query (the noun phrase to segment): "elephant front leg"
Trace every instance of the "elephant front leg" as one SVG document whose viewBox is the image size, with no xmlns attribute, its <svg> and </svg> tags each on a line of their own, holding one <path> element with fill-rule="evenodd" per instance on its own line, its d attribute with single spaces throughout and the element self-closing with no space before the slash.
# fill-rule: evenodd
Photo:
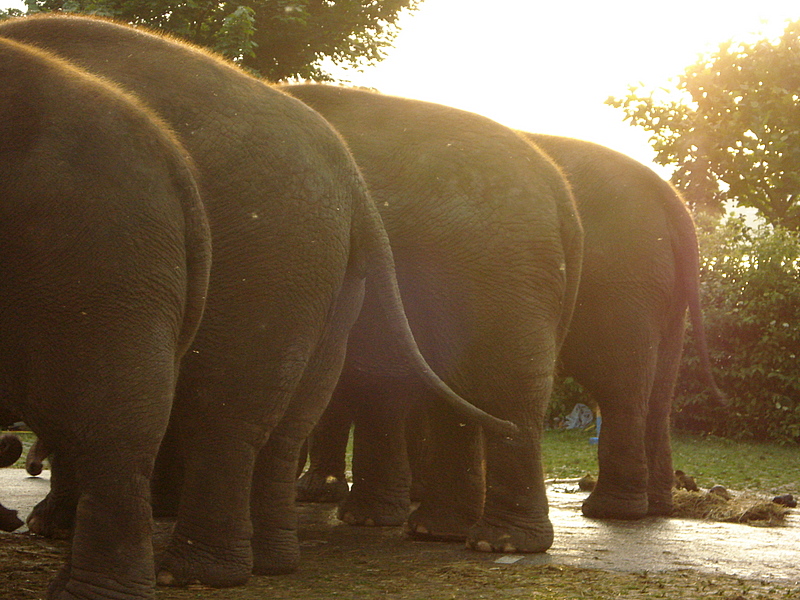
<svg viewBox="0 0 800 600">
<path fill-rule="evenodd" d="M 296 501 L 303 502 L 338 503 L 347 498 L 349 487 L 345 473 L 346 467 L 346 452 L 353 420 L 353 413 L 350 400 L 337 390 L 328 406 L 308 439 L 308 451 L 309 467 L 296 482 Z"/>
<path fill-rule="evenodd" d="M 540 436 L 537 431 L 531 438 L 520 445 L 511 445 L 506 441 L 493 437 L 486 439 L 486 498 L 482 517 L 469 531 L 467 546 L 474 550 L 486 552 L 522 552 L 526 553 L 543 552 L 551 547 L 553 540 L 553 527 L 548 515 L 548 508 L 541 462 Z"/>
<path fill-rule="evenodd" d="M 355 423 L 353 455 L 353 484 L 350 493 L 339 507 L 339 519 L 353 525 L 382 526 L 397 526 L 405 524 L 410 508 L 411 475 L 407 455 L 405 426 L 409 396 L 415 394 L 415 386 L 402 378 L 365 377 L 372 385 L 365 385 L 354 391 L 359 394 L 360 404 Z"/>
<path fill-rule="evenodd" d="M 617 407 L 612 407 L 601 404 L 601 411 L 603 418 L 598 451 L 599 474 L 597 483 L 591 494 L 582 504 L 582 512 L 587 517 L 605 519 L 640 519 L 648 514 L 647 482 L 648 478 L 644 436 L 645 428 L 643 409 L 621 410 Z"/>
<path fill-rule="evenodd" d="M 653 422 L 647 431 L 648 485 L 647 489 L 648 507 L 648 515 L 655 516 L 669 516 L 673 510 L 673 496 L 672 491 L 674 478 L 669 427 L 669 415 L 660 418 L 654 417 Z"/>
<path fill-rule="evenodd" d="M 51 456 L 50 490 L 45 498 L 34 507 L 27 519 L 27 524 L 30 531 L 41 536 L 53 539 L 69 539 L 75 519 L 79 496 L 78 486 L 73 466 L 70 460 L 62 454 L 56 453 Z"/>
<path fill-rule="evenodd" d="M 480 518 L 483 509 L 484 489 L 481 436 L 478 428 L 471 424 L 456 421 L 447 409 L 432 404 L 429 409 L 430 437 L 429 458 L 422 467 L 422 496 L 419 507 L 409 515 L 406 528 L 412 537 L 425 540 L 456 541 L 462 542 L 466 540 L 471 526 Z"/>
</svg>

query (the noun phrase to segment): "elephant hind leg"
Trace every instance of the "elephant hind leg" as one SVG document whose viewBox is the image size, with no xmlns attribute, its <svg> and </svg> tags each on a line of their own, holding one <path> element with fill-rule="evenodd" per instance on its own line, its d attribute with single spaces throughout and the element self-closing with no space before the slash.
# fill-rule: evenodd
<svg viewBox="0 0 800 600">
<path fill-rule="evenodd" d="M 153 555 L 151 536 L 151 512 L 149 498 L 149 473 L 142 471 L 132 472 L 129 457 L 107 458 L 101 462 L 103 467 L 112 466 L 110 472 L 78 467 L 79 478 L 83 483 L 78 499 L 69 562 L 50 585 L 50 598 L 98 598 L 102 597 L 127 598 L 153 598 L 154 578 Z"/>
<path fill-rule="evenodd" d="M 152 598 L 155 584 L 150 497 L 150 480 L 159 442 L 165 430 L 172 392 L 172 374 L 164 372 L 163 380 L 136 388 L 138 399 L 120 400 L 119 389 L 107 390 L 105 399 L 94 397 L 92 405 L 115 406 L 115 410 L 96 419 L 87 416 L 87 422 L 72 424 L 57 432 L 45 427 L 41 434 L 48 443 L 53 440 L 53 499 L 50 527 L 59 526 L 62 517 L 72 526 L 71 549 L 67 565 L 50 586 L 50 598 Z M 131 366 L 132 376 L 142 378 L 137 365 Z M 130 420 L 131 413 L 141 418 L 134 425 Z M 80 388 L 74 395 L 87 395 Z"/>
<path fill-rule="evenodd" d="M 34 507 L 27 519 L 27 524 L 30 531 L 43 537 L 54 539 L 68 539 L 71 534 L 75 519 L 79 497 L 78 481 L 70 457 L 56 453 L 51 458 L 50 490 L 45 498 Z"/>
<path fill-rule="evenodd" d="M 460 422 L 449 409 L 427 399 L 426 404 L 430 423 L 429 450 L 430 460 L 424 462 L 421 473 L 414 472 L 414 476 L 422 479 L 423 493 L 420 504 L 407 519 L 407 531 L 412 537 L 422 540 L 453 541 L 465 542 L 469 534 L 470 527 L 476 523 L 482 514 L 485 491 L 482 440 L 478 427 L 472 424 Z"/>
<path fill-rule="evenodd" d="M 362 306 L 364 287 L 360 278 L 349 275 L 345 280 L 332 308 L 326 327 L 285 412 L 258 455 L 253 474 L 250 500 L 251 516 L 253 527 L 252 549 L 253 553 L 253 574 L 258 575 L 275 575 L 294 572 L 299 566 L 299 542 L 297 534 L 297 515 L 295 506 L 297 467 L 300 450 L 329 402 L 343 368 L 348 336 Z"/>
<path fill-rule="evenodd" d="M 670 433 L 670 416 L 675 384 L 678 374 L 683 345 L 684 319 L 681 311 L 680 317 L 674 320 L 660 347 L 653 387 L 648 408 L 645 443 L 648 469 L 648 513 L 652 515 L 669 516 L 672 511 L 673 470 Z"/>
<path fill-rule="evenodd" d="M 523 552 L 527 553 L 544 552 L 551 547 L 554 537 L 553 527 L 549 518 L 538 437 L 530 448 L 519 448 L 510 455 L 505 441 L 489 437 L 486 441 L 486 498 L 482 518 L 471 527 L 466 544 L 470 549 L 486 552 Z"/>
<path fill-rule="evenodd" d="M 647 400 L 651 394 L 655 360 L 654 352 L 649 352 L 649 358 L 640 354 L 636 363 L 609 369 L 614 378 L 605 379 L 605 384 L 594 387 L 587 386 L 599 404 L 603 420 L 598 449 L 599 472 L 597 485 L 582 506 L 582 512 L 586 517 L 604 519 L 639 519 L 647 515 L 649 508 L 647 492 L 648 476 L 646 449 Z"/>
</svg>

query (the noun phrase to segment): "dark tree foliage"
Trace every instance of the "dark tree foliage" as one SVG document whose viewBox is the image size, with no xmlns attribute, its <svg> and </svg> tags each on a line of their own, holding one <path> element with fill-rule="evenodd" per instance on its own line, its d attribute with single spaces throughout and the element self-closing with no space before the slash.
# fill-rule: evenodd
<svg viewBox="0 0 800 600">
<path fill-rule="evenodd" d="M 716 52 L 688 68 L 678 81 L 675 89 L 642 94 L 639 88 L 633 87 L 625 98 L 609 98 L 608 103 L 623 110 L 627 121 L 651 133 L 651 143 L 657 154 L 657 163 L 676 168 L 672 180 L 693 207 L 720 213 L 725 200 L 741 206 L 754 207 L 769 223 L 800 231 L 800 114 L 800 21 L 788 25 L 780 39 L 741 43 L 727 42 Z"/>
<path fill-rule="evenodd" d="M 0 9 L 0 21 L 11 18 L 19 17 L 24 16 L 23 12 L 17 9 L 11 8 L 7 9 Z"/>
<path fill-rule="evenodd" d="M 800 326 L 800 234 L 783 228 L 766 225 L 749 228 L 741 218 L 732 218 L 716 227 L 701 227 L 700 241 L 702 257 L 701 278 L 705 327 L 717 382 L 730 401 L 730 406 L 722 407 L 712 402 L 702 376 L 691 329 L 688 333 L 674 405 L 673 417 L 677 427 L 725 436 L 784 442 L 800 442 Z"/>
<path fill-rule="evenodd" d="M 360 68 L 377 63 L 385 57 L 385 50 L 390 47 L 397 32 L 396 22 L 403 10 L 416 10 L 423 0 L 252 0 L 246 3 L 199 0 L 26 0 L 29 13 L 45 11 L 65 11 L 106 16 L 135 25 L 142 25 L 168 32 L 196 44 L 216 51 L 270 80 L 277 81 L 293 78 L 313 80 L 331 80 L 323 65 L 326 59 L 338 65 Z"/>
</svg>

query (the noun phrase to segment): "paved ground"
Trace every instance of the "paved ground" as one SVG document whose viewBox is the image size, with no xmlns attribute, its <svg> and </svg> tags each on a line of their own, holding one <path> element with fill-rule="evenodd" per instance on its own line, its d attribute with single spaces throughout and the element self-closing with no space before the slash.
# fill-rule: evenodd
<svg viewBox="0 0 800 600">
<path fill-rule="evenodd" d="M 546 554 L 522 556 L 508 555 L 481 555 L 481 560 L 490 560 L 502 564 L 542 564 L 563 565 L 633 573 L 653 573 L 686 569 L 710 573 L 731 575 L 744 578 L 783 581 L 800 585 L 800 516 L 798 509 L 791 512 L 785 527 L 762 527 L 691 520 L 652 518 L 634 522 L 614 521 L 596 521 L 584 518 L 580 512 L 580 505 L 586 493 L 572 491 L 572 485 L 556 485 L 549 488 L 551 516 L 556 532 L 555 545 Z M 41 477 L 31 478 L 21 469 L 0 469 L 0 499 L 6 507 L 19 510 L 22 520 L 35 505 L 49 490 L 48 470 Z M 324 526 L 333 530 L 349 527 L 335 520 L 332 506 L 305 506 L 302 511 L 304 522 L 314 527 Z"/>
<path fill-rule="evenodd" d="M 547 553 L 555 563 L 628 572 L 657 572 L 686 569 L 737 576 L 750 579 L 774 579 L 800 583 L 800 516 L 797 510 L 790 512 L 786 527 L 755 527 L 749 525 L 680 519 L 650 518 L 639 521 L 601 521 L 586 519 L 580 514 L 580 505 L 586 494 L 570 494 L 550 489 L 551 516 L 556 530 L 555 546 Z"/>
</svg>

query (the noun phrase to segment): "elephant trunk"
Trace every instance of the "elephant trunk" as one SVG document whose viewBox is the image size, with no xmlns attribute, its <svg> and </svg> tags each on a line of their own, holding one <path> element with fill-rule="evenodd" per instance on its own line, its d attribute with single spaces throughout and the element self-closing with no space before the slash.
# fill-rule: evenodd
<svg viewBox="0 0 800 600">
<path fill-rule="evenodd" d="M 680 270 L 681 286 L 686 290 L 689 318 L 691 323 L 702 374 L 714 400 L 721 406 L 728 406 L 731 402 L 718 387 L 713 375 L 702 316 L 699 273 L 700 269 L 700 258 L 696 230 L 691 216 L 686 209 L 679 192 L 670 185 L 664 184 L 668 189 L 665 204 L 672 221 L 675 231 L 673 243 L 673 250 L 676 256 L 676 264 Z"/>
<path fill-rule="evenodd" d="M 7 467 L 13 465 L 21 456 L 23 449 L 22 443 L 16 435 L 10 434 L 3 434 L 0 438 L 0 467 Z"/>
</svg>

